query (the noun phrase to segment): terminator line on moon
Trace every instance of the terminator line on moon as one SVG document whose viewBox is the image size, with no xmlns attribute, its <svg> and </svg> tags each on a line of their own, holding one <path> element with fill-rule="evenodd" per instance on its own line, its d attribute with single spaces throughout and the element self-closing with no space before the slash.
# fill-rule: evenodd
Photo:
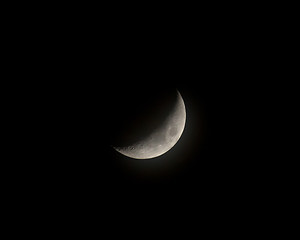
<svg viewBox="0 0 300 240">
<path fill-rule="evenodd" d="M 171 149 L 177 143 L 181 136 L 183 132 L 185 126 L 186 118 L 186 114 L 185 105 L 183 100 L 179 92 L 177 91 L 176 103 L 174 108 L 170 110 L 170 114 L 160 126 L 149 135 L 144 138 L 144 139 L 125 147 L 120 147 L 114 146 L 114 149 L 120 153 L 128 157 L 136 159 L 149 159 L 157 157 L 165 153 Z"/>
</svg>

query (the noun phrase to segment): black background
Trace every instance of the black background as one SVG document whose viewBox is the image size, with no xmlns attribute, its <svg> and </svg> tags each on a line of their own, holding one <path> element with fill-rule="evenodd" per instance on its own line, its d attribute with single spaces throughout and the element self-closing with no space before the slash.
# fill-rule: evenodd
<svg viewBox="0 0 300 240">
<path fill-rule="evenodd" d="M 48 208 L 69 209 L 69 214 L 77 215 L 79 205 L 81 211 L 100 212 L 113 221 L 115 215 L 122 216 L 120 220 L 127 221 L 127 216 L 136 215 L 138 220 L 146 216 L 163 224 L 160 213 L 167 213 L 169 219 L 180 214 L 186 215 L 205 216 L 202 220 L 209 222 L 217 215 L 224 219 L 231 215 L 234 209 L 238 214 L 240 208 L 252 211 L 259 200 L 258 196 L 266 191 L 268 183 L 265 173 L 268 163 L 253 155 L 253 151 L 259 147 L 252 135 L 259 115 L 253 114 L 252 107 L 256 97 L 252 90 L 261 86 L 257 83 L 263 76 L 259 75 L 264 56 L 258 52 L 262 44 L 260 38 L 253 34 L 248 20 L 240 21 L 240 16 L 231 17 L 224 13 L 220 15 L 202 12 L 183 19 L 159 21 L 138 21 L 136 17 L 130 21 L 123 21 L 91 14 L 83 19 L 77 17 L 55 22 L 41 22 L 40 27 L 33 30 L 36 38 L 27 38 L 35 50 L 26 61 L 35 71 L 30 72 L 32 79 L 43 79 L 32 84 L 34 95 L 32 99 L 35 115 L 34 124 L 38 131 L 35 140 L 35 161 L 30 161 L 33 174 L 29 176 L 33 184 L 29 186 L 39 197 L 51 203 Z M 133 160 L 119 154 L 110 146 L 113 136 L 117 135 L 116 126 L 123 121 L 116 115 L 128 114 L 133 103 L 136 110 L 144 104 L 139 100 L 144 91 L 150 95 L 176 88 L 184 98 L 187 114 L 186 126 L 181 138 L 174 148 L 154 161 L 170 162 L 163 167 L 143 167 L 143 161 L 133 170 Z M 32 36 L 28 28 L 24 36 Z"/>
<path fill-rule="evenodd" d="M 49 107 L 53 106 L 50 123 L 52 146 L 50 150 L 49 168 L 56 174 L 54 181 L 50 180 L 50 185 L 55 184 L 58 190 L 72 194 L 77 192 L 94 200 L 109 195 L 116 199 L 125 197 L 132 201 L 142 198 L 156 199 L 170 191 L 175 195 L 177 200 L 187 203 L 192 199 L 209 203 L 222 198 L 223 204 L 227 195 L 236 197 L 244 194 L 253 180 L 250 176 L 251 168 L 248 152 L 244 152 L 244 141 L 241 135 L 246 134 L 245 125 L 242 124 L 242 109 L 246 107 L 241 97 L 246 91 L 241 85 L 241 74 L 247 79 L 248 75 L 239 56 L 240 52 L 231 41 L 218 41 L 218 34 L 206 38 L 204 33 L 196 38 L 190 36 L 180 37 L 165 35 L 159 37 L 163 39 L 154 43 L 148 38 L 137 41 L 120 41 L 116 35 L 113 42 L 109 39 L 101 42 L 102 50 L 95 53 L 95 49 L 86 45 L 88 53 L 77 53 L 77 47 L 71 48 L 77 56 L 72 58 L 64 47 L 58 47 L 59 51 L 65 51 L 68 57 L 61 59 L 61 52 L 53 60 L 54 75 L 59 76 L 55 83 L 49 78 L 52 91 L 49 101 Z M 179 90 L 185 102 L 187 111 L 187 120 L 185 132 L 178 144 L 178 151 L 162 156 L 162 161 L 180 161 L 179 165 L 166 167 L 162 170 L 158 167 L 148 173 L 142 168 L 133 172 L 129 162 L 134 161 L 115 152 L 110 145 L 112 136 L 118 134 L 116 131 L 118 124 L 122 122 L 122 114 L 130 114 L 130 108 L 138 108 L 144 106 L 139 98 L 144 91 L 155 94 L 170 88 Z M 56 70 L 60 64 L 62 69 Z M 194 197 L 187 197 L 190 193 Z"/>
</svg>

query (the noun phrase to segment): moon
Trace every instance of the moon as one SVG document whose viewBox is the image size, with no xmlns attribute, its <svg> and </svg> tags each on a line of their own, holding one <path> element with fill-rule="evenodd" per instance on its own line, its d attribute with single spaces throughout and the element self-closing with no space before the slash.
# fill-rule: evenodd
<svg viewBox="0 0 300 240">
<path fill-rule="evenodd" d="M 135 159 L 149 159 L 157 157 L 162 155 L 171 149 L 179 140 L 184 130 L 185 125 L 186 121 L 186 111 L 184 102 L 181 94 L 177 91 L 175 103 L 170 109 L 165 109 L 169 113 L 164 121 L 155 129 L 147 136 L 138 141 L 131 144 L 127 146 L 117 147 L 119 146 L 112 146 L 116 151 L 128 157 Z"/>
</svg>

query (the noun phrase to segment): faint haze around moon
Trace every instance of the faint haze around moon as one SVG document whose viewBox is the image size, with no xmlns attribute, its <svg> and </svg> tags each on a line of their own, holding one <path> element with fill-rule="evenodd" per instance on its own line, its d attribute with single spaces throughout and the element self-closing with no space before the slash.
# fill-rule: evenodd
<svg viewBox="0 0 300 240">
<path fill-rule="evenodd" d="M 177 143 L 181 136 L 184 130 L 186 119 L 186 111 L 184 102 L 179 92 L 177 91 L 175 100 L 172 106 L 169 106 L 169 109 L 164 109 L 164 111 L 168 113 L 165 118 L 152 132 L 145 136 L 144 136 L 137 141 L 129 144 L 126 146 L 113 146 L 115 150 L 124 155 L 131 158 L 138 159 L 149 159 L 157 157 L 165 153 L 171 149 Z"/>
</svg>

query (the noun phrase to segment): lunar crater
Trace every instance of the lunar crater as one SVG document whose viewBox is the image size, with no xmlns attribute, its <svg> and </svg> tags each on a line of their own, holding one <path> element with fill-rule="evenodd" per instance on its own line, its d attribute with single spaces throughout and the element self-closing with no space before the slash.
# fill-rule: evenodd
<svg viewBox="0 0 300 240">
<path fill-rule="evenodd" d="M 169 130 L 169 134 L 171 137 L 175 137 L 177 135 L 178 131 L 177 127 L 171 127 L 170 132 Z"/>
</svg>

